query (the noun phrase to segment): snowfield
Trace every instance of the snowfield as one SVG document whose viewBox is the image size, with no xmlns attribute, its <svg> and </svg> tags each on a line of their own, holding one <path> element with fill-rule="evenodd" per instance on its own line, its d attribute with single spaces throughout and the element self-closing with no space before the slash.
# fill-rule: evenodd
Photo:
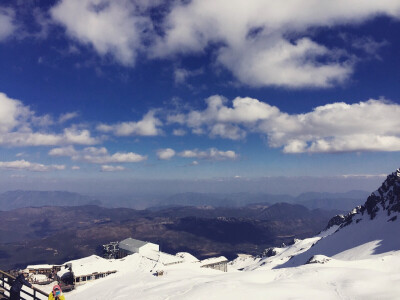
<svg viewBox="0 0 400 300">
<path fill-rule="evenodd" d="M 249 256 L 242 256 L 230 263 L 227 273 L 210 269 L 200 268 L 200 264 L 194 259 L 180 264 L 168 266 L 157 265 L 138 254 L 126 257 L 123 261 L 114 261 L 114 267 L 118 272 L 102 279 L 87 283 L 66 295 L 68 299 L 230 299 L 399 299 L 400 289 L 400 250 L 400 240 L 397 235 L 400 225 L 400 221 L 388 222 L 386 217 L 364 220 L 342 228 L 336 232 L 339 226 L 335 226 L 313 238 L 301 240 L 285 248 L 275 248 L 277 255 L 262 259 Z M 164 275 L 158 277 L 151 275 L 156 270 L 164 270 Z M 101 261 L 110 264 L 103 259 L 97 259 L 97 265 Z"/>
</svg>

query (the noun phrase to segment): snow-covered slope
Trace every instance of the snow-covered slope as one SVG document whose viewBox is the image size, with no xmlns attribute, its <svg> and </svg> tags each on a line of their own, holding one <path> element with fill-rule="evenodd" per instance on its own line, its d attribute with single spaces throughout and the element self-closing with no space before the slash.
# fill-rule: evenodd
<svg viewBox="0 0 400 300">
<path fill-rule="evenodd" d="M 209 269 L 200 268 L 200 263 L 189 254 L 183 253 L 177 255 L 185 261 L 179 264 L 166 266 L 159 265 L 155 267 L 145 262 L 144 258 L 136 254 L 114 264 L 117 272 L 105 278 L 88 283 L 67 294 L 68 300 L 81 299 L 329 299 L 399 299 L 400 291 L 400 239 L 398 235 L 400 228 L 400 171 L 398 170 L 387 177 L 381 188 L 370 195 L 365 204 L 355 209 L 347 215 L 333 218 L 328 228 L 315 237 L 303 240 L 296 240 L 294 244 L 286 247 L 270 249 L 269 253 L 270 257 L 256 258 L 246 255 L 241 255 L 234 261 L 230 263 L 227 273 Z M 156 277 L 149 270 L 162 269 L 165 275 Z"/>
</svg>

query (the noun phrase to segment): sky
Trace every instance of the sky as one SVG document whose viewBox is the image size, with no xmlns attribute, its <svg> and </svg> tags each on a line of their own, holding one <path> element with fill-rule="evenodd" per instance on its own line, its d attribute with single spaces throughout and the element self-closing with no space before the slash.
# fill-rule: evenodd
<svg viewBox="0 0 400 300">
<path fill-rule="evenodd" d="M 122 190 L 127 192 L 174 190 L 207 190 L 220 181 L 219 191 L 255 191 L 294 194 L 308 190 L 339 191 L 354 189 L 373 190 L 385 176 L 400 166 L 400 154 L 400 1 L 396 0 L 283 0 L 278 2 L 271 0 L 203 0 L 181 1 L 110 0 L 12 1 L 1 0 L 0 9 L 0 191 L 15 189 L 62 189 L 89 193 Z"/>
</svg>

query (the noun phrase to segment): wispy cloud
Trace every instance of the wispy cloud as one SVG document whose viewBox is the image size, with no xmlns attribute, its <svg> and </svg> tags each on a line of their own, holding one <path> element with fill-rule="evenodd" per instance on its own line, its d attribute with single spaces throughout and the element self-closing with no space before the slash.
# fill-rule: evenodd
<svg viewBox="0 0 400 300">
<path fill-rule="evenodd" d="M 191 150 L 185 150 L 179 153 L 178 152 L 178 156 L 185 158 L 193 158 L 209 160 L 217 161 L 218 160 L 234 160 L 238 158 L 239 156 L 236 152 L 231 150 L 223 151 L 219 150 L 215 148 L 210 148 L 210 149 L 203 151 L 197 149 Z"/>
<path fill-rule="evenodd" d="M 63 123 L 75 118 L 79 116 L 80 115 L 76 112 L 68 112 L 70 113 L 65 113 L 61 115 L 60 116 L 58 121 L 60 122 L 58 123 Z"/>
<path fill-rule="evenodd" d="M 143 161 L 147 159 L 147 156 L 145 156 L 131 152 L 117 152 L 113 154 L 109 154 L 107 149 L 104 147 L 87 147 L 81 150 L 77 150 L 72 146 L 67 146 L 69 147 L 54 148 L 49 151 L 49 156 L 64 156 L 71 157 L 72 160 L 77 161 L 82 161 L 97 164 L 122 163 L 135 163 Z"/>
<path fill-rule="evenodd" d="M 115 172 L 124 171 L 125 169 L 124 167 L 120 166 L 103 165 L 101 167 L 101 171 L 104 172 Z"/>
<path fill-rule="evenodd" d="M 65 165 L 46 165 L 38 163 L 34 163 L 24 160 L 18 160 L 16 161 L 1 161 L 0 164 L 0 169 L 18 170 L 22 170 L 38 172 L 58 171 L 63 170 L 65 169 Z"/>
<path fill-rule="evenodd" d="M 4 40 L 11 36 L 17 28 L 15 24 L 15 13 L 12 9 L 8 8 L 0 7 L 0 41 Z"/>
</svg>

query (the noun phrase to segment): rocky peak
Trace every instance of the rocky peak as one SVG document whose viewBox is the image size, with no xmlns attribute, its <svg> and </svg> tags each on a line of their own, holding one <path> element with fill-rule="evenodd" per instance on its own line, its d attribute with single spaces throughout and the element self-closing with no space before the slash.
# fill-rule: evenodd
<svg viewBox="0 0 400 300">
<path fill-rule="evenodd" d="M 400 212 L 400 169 L 395 170 L 397 171 L 389 175 L 378 190 L 374 192 L 370 195 L 365 203 L 362 208 L 362 213 L 367 212 L 370 216 L 372 220 L 376 215 L 379 210 L 386 210 L 389 217 L 392 212 Z"/>
<path fill-rule="evenodd" d="M 364 205 L 356 207 L 346 215 L 337 215 L 330 220 L 327 227 L 328 228 L 334 225 L 341 225 L 342 227 L 350 224 L 354 221 L 359 222 L 364 215 L 368 215 L 370 219 L 374 219 L 379 211 L 385 211 L 389 217 L 394 212 L 400 212 L 400 169 L 398 169 L 388 176 L 379 189 L 372 193 L 367 199 Z M 393 218 L 390 220 L 394 220 L 397 218 Z"/>
</svg>

